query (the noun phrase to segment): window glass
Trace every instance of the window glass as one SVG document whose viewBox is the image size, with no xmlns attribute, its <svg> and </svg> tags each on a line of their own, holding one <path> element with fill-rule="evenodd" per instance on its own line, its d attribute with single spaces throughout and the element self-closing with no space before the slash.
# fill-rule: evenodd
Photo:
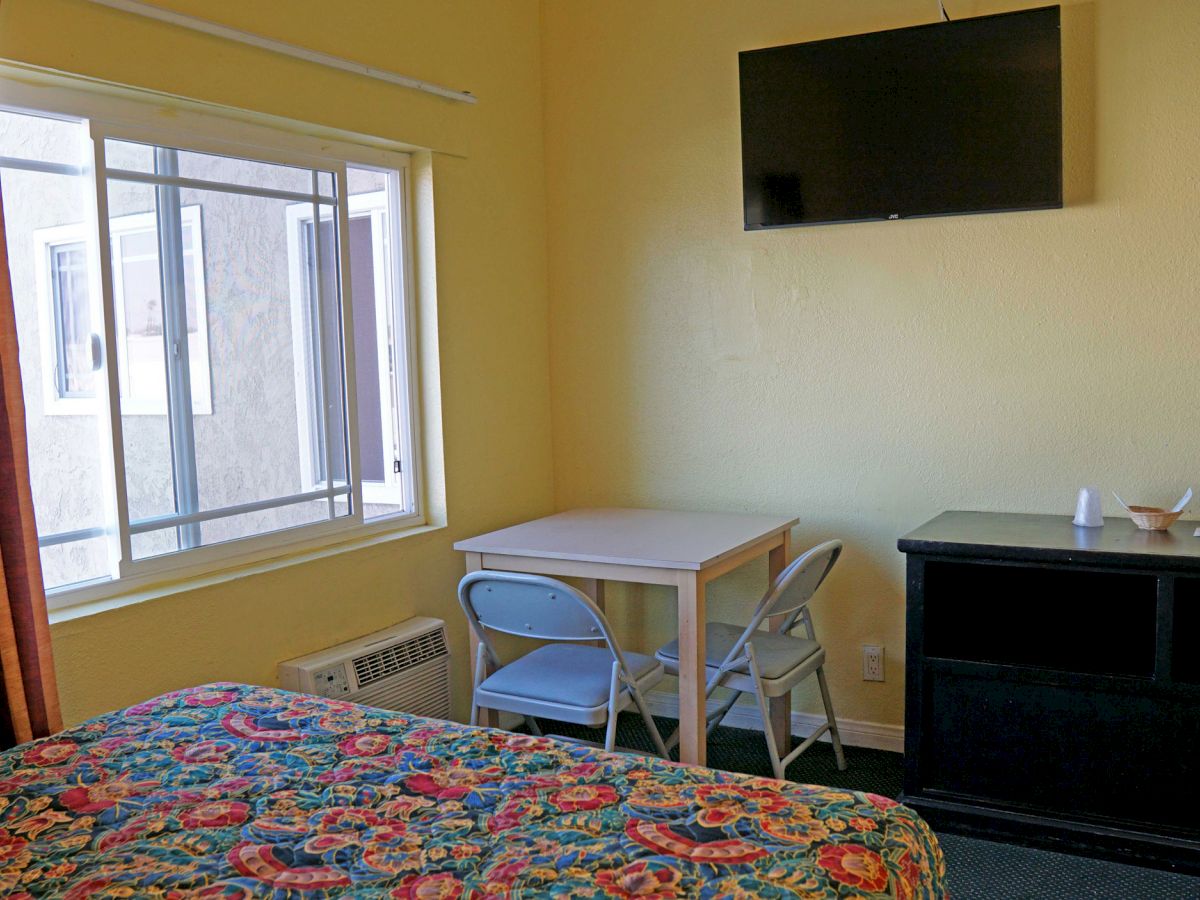
<svg viewBox="0 0 1200 900">
<path fill-rule="evenodd" d="M 323 230 L 319 255 L 313 234 L 302 274 L 312 304 L 309 317 L 293 317 L 287 244 L 288 200 L 224 189 L 211 191 L 173 185 L 168 174 L 161 185 L 126 181 L 110 173 L 109 207 L 112 218 L 114 284 L 122 300 L 125 341 L 119 369 L 128 489 L 148 503 L 140 517 L 131 512 L 131 527 L 142 528 L 140 519 L 174 514 L 178 525 L 142 534 L 134 558 L 202 546 L 313 522 L 312 504 L 295 502 L 297 495 L 338 487 L 347 493 L 346 431 L 337 238 L 334 228 Z M 249 181 L 260 175 L 267 164 L 207 157 L 213 166 L 194 174 Z M 176 169 L 173 150 L 159 149 L 159 168 Z M 301 420 L 317 444 L 319 456 L 302 445 Z M 155 230 L 122 229 L 121 221 L 136 223 L 143 215 Z M 319 521 L 335 514 L 328 497 L 321 497 Z M 160 422 L 136 422 L 150 408 L 159 413 Z M 201 223 L 207 240 L 204 253 L 194 245 Z M 167 475 L 151 479 L 151 493 L 141 486 L 147 472 Z M 333 207 L 321 205 L 332 225 Z M 203 304 L 198 302 L 199 283 L 203 283 Z"/>
<path fill-rule="evenodd" d="M 358 451 L 365 517 L 369 519 L 394 515 L 411 507 L 411 465 L 406 448 L 411 445 L 407 431 L 407 356 L 402 325 L 404 304 L 399 232 L 391 223 L 401 204 L 398 179 L 386 172 L 358 167 L 347 167 L 349 226 L 347 238 L 353 316 L 354 374 L 356 387 Z M 292 247 L 293 266 L 299 270 L 310 264 L 313 218 L 309 204 L 297 204 L 292 207 L 293 230 Z M 292 299 L 309 318 L 313 315 L 311 292 L 302 286 Z M 320 473 L 321 438 L 316 434 L 306 442 L 314 456 L 313 469 Z M 322 234 L 332 229 L 332 221 L 321 221 Z"/>
<path fill-rule="evenodd" d="M 190 560 L 217 561 L 238 551 L 199 551 L 219 545 L 271 548 L 300 534 L 321 535 L 367 521 L 415 512 L 404 290 L 406 263 L 401 170 L 337 164 L 317 168 L 106 138 L 94 149 L 90 135 L 107 133 L 104 126 L 0 109 L 0 177 L 19 342 L 33 490 L 46 585 L 52 592 L 86 582 L 152 576 Z M 94 152 L 100 185 L 83 175 Z M 354 384 L 357 402 L 350 408 L 348 385 Z"/>
<path fill-rule="evenodd" d="M 381 396 L 386 383 L 382 385 L 378 348 L 380 339 L 376 297 L 374 229 L 371 215 L 357 215 L 350 218 L 350 232 L 349 236 L 351 281 L 355 297 L 354 337 L 359 410 L 382 411 L 390 399 Z M 364 483 L 384 483 L 393 460 L 386 451 L 382 415 L 365 414 L 359 416 L 360 461 Z"/>
<path fill-rule="evenodd" d="M 315 489 L 324 484 L 347 484 L 348 435 L 344 429 L 322 426 L 327 421 L 332 425 L 341 417 L 343 409 L 338 398 L 342 389 L 342 324 L 340 307 L 327 302 L 339 265 L 333 209 L 317 206 L 322 219 L 318 237 L 310 217 L 302 232 L 300 281 L 303 300 L 299 318 L 295 320 L 295 302 L 291 303 L 296 327 L 293 339 L 293 352 L 296 358 L 308 361 L 305 392 L 308 400 L 301 408 L 299 437 L 308 454 L 308 465 L 303 467 L 306 483 Z M 335 383 L 319 376 L 314 361 L 324 358 L 340 360 Z"/>
<path fill-rule="evenodd" d="M 17 159 L 74 166 L 81 166 L 86 160 L 89 150 L 87 129 L 79 122 L 12 111 L 0 110 L 0 156 Z"/>
<path fill-rule="evenodd" d="M 98 271 L 87 244 L 87 230 L 79 225 L 88 204 L 89 181 L 80 174 L 56 174 L 22 168 L 22 164 L 78 162 L 87 133 L 83 124 L 0 111 L 0 152 L 9 162 L 0 171 L 0 189 L 3 193 L 6 241 L 20 355 L 32 493 L 37 517 L 43 574 L 47 589 L 111 576 L 111 511 L 104 439 L 96 395 L 104 375 L 101 356 L 93 356 L 92 341 L 99 341 L 100 306 L 93 304 L 92 283 L 98 283 Z M 37 239 L 48 232 L 64 236 L 57 244 Z"/>
<path fill-rule="evenodd" d="M 167 410 L 162 356 L 161 298 L 157 230 L 153 212 L 139 212 L 111 217 L 110 230 L 113 247 L 113 281 L 117 312 L 118 350 L 125 364 L 120 371 L 120 387 L 125 415 L 164 415 Z M 83 238 L 87 231 L 83 222 L 65 226 L 36 230 L 34 236 L 48 262 L 57 367 L 55 381 L 59 400 L 94 396 L 93 376 L 101 351 L 99 320 L 94 328 Z M 184 277 L 194 410 L 201 415 L 211 413 L 211 397 L 201 229 L 198 205 L 183 208 Z M 114 203 L 151 204 L 152 188 L 114 197 Z M 70 412 L 69 406 L 59 405 L 59 412 Z"/>
<path fill-rule="evenodd" d="M 356 167 L 347 167 L 351 215 L 351 270 L 355 296 L 354 317 L 357 385 L 359 392 L 360 452 L 363 462 L 364 515 L 368 518 L 389 516 L 411 507 L 413 490 L 411 449 L 408 372 L 405 324 L 404 265 L 400 185 L 396 174 Z"/>
<path fill-rule="evenodd" d="M 148 173 L 154 173 L 154 147 L 149 144 L 107 139 L 104 146 L 106 164 L 107 168 Z"/>
<path fill-rule="evenodd" d="M 200 524 L 202 543 L 206 545 L 231 541 L 301 526 L 307 524 L 316 524 L 327 521 L 332 517 L 328 499 L 304 501 L 267 510 L 219 518 Z M 348 514 L 348 509 L 342 513 L 334 512 L 334 516 Z"/>
<path fill-rule="evenodd" d="M 175 150 L 176 176 L 241 186 L 273 189 L 311 195 L 313 191 L 313 173 L 310 169 L 185 150 Z M 152 145 L 109 139 L 105 142 L 108 167 L 113 168 L 149 174 L 157 172 L 155 150 Z M 319 183 L 323 196 L 332 196 L 332 175 L 322 171 Z"/>
</svg>

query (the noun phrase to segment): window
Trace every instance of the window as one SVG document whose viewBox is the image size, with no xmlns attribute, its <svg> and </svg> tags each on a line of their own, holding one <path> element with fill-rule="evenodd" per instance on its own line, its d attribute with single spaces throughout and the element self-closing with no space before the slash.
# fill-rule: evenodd
<svg viewBox="0 0 1200 900">
<path fill-rule="evenodd" d="M 393 348 L 403 335 L 401 261 L 393 259 L 392 220 L 389 198 L 396 193 L 388 188 L 388 173 L 358 168 L 347 168 L 351 190 L 362 189 L 349 197 L 349 225 L 348 236 L 351 282 L 355 287 L 355 308 L 353 326 L 359 417 L 359 447 L 362 475 L 363 500 L 369 515 L 385 515 L 391 510 L 405 506 L 406 484 L 403 449 L 407 442 L 402 423 L 407 422 L 406 392 Z M 298 325 L 317 315 L 314 293 L 304 273 L 313 269 L 312 257 L 316 244 L 312 209 L 299 203 L 289 208 L 289 257 L 294 341 L 304 333 Z M 301 468 L 309 482 L 319 480 L 323 471 L 320 434 L 311 425 L 316 418 L 310 407 L 301 417 Z M 332 221 L 322 220 L 322 231 L 331 227 Z"/>
<path fill-rule="evenodd" d="M 112 591 L 112 582 L 136 582 L 182 568 L 197 570 L 297 541 L 322 540 L 354 530 L 419 523 L 408 304 L 407 156 L 340 145 L 330 156 L 331 142 L 281 137 L 278 147 L 256 142 L 254 150 L 189 133 L 144 132 L 80 117 L 0 110 L 0 169 L 26 404 L 34 496 L 46 585 L 64 601 Z"/>
<path fill-rule="evenodd" d="M 100 366 L 102 340 L 93 325 L 88 287 L 85 241 L 86 227 L 81 223 L 35 230 L 35 258 L 47 261 L 45 277 L 38 277 L 39 303 L 49 318 L 43 319 L 43 327 L 55 345 L 44 359 L 55 368 L 45 377 L 47 414 L 76 415 L 95 399 L 94 373 Z M 110 223 L 121 397 L 125 415 L 166 415 L 167 397 L 159 388 L 165 383 L 160 371 L 163 330 L 159 325 L 162 296 L 159 274 L 157 231 L 153 215 L 145 213 L 115 218 Z M 194 414 L 211 414 L 211 399 L 200 208 L 194 205 L 181 210 L 187 327 Z"/>
</svg>

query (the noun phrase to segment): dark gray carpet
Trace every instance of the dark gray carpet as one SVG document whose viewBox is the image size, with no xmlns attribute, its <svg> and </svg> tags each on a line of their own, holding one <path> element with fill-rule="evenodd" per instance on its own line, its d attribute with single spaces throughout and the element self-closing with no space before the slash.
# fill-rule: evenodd
<svg viewBox="0 0 1200 900">
<path fill-rule="evenodd" d="M 1196 877 L 982 839 L 939 833 L 938 837 L 946 857 L 949 891 L 954 900 L 1155 900 L 1200 900 L 1200 877 Z M 902 788 L 903 754 L 853 747 L 845 748 L 848 771 L 838 772 L 831 745 L 818 742 L 788 767 L 787 776 L 792 781 L 838 787 L 896 797 Z M 708 746 L 708 765 L 724 770 L 771 776 L 770 763 L 762 732 L 720 727 L 713 733 Z M 626 748 L 651 751 L 652 744 L 638 716 L 625 713 L 618 722 L 617 744 Z M 542 721 L 544 733 L 603 743 L 604 731 L 569 724 Z M 655 719 L 664 738 L 675 728 L 675 720 Z"/>
<path fill-rule="evenodd" d="M 1009 844 L 940 833 L 938 837 L 946 858 L 950 891 L 955 900 L 1041 900 L 1047 898 L 1082 900 L 1196 900 L 1200 897 L 1200 878 L 1185 875 Z"/>
</svg>

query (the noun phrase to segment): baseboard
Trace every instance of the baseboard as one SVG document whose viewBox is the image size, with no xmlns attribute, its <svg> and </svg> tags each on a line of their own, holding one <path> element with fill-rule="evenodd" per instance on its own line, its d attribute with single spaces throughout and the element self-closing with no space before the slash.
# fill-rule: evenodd
<svg viewBox="0 0 1200 900">
<path fill-rule="evenodd" d="M 902 753 L 904 749 L 904 728 L 900 726 L 852 720 L 838 719 L 841 739 L 845 745 Z M 756 707 L 738 704 L 725 717 L 724 724 L 734 728 L 762 731 L 762 722 Z M 672 693 L 651 691 L 645 696 L 652 715 L 672 718 L 678 718 L 678 696 Z M 802 738 L 807 737 L 826 720 L 821 715 L 792 712 L 792 733 Z M 503 711 L 500 715 L 500 727 L 510 731 L 523 723 L 523 717 Z M 830 737 L 826 734 L 818 740 L 828 742 Z M 710 701 L 710 709 L 716 709 L 717 702 Z"/>
<path fill-rule="evenodd" d="M 845 745 L 902 753 L 904 749 L 904 730 L 902 726 L 842 719 L 838 719 L 840 737 Z M 763 731 L 761 716 L 756 707 L 738 704 L 730 710 L 722 723 L 735 728 Z M 678 696 L 672 693 L 651 691 L 645 696 L 652 715 L 674 718 L 678 718 Z M 792 712 L 792 734 L 804 738 L 814 732 L 826 719 L 822 716 L 806 713 Z M 720 704 L 716 701 L 710 701 L 709 708 L 714 709 Z M 830 737 L 826 733 L 819 740 L 828 742 Z"/>
</svg>

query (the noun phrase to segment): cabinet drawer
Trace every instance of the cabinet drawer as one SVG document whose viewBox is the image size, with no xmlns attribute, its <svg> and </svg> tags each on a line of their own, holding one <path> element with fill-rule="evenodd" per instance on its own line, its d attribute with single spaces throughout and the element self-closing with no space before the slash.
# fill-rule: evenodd
<svg viewBox="0 0 1200 900">
<path fill-rule="evenodd" d="M 1200 709 L 1186 698 L 1146 695 L 1128 691 L 1082 690 L 1058 684 L 1012 679 L 999 667 L 980 667 L 976 674 L 965 674 L 951 666 L 930 662 L 925 668 L 923 716 L 917 788 L 1012 808 L 1047 813 L 1066 818 L 1105 819 L 1145 825 L 1174 834 L 1200 835 Z"/>
</svg>

